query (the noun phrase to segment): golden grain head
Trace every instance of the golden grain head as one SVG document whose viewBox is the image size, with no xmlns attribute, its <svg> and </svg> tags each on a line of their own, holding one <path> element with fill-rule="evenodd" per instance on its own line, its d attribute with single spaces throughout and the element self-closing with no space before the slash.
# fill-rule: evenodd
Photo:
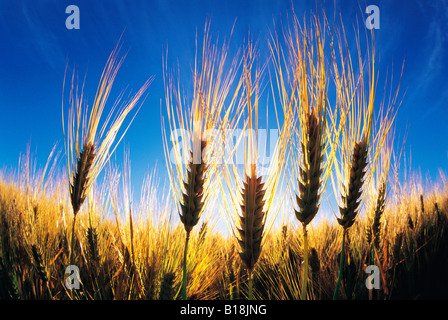
<svg viewBox="0 0 448 320">
<path fill-rule="evenodd" d="M 74 213 L 75 216 L 79 211 L 87 196 L 88 186 L 90 184 L 91 174 L 91 170 L 95 156 L 95 147 L 93 144 L 87 143 L 84 147 L 79 156 L 76 163 L 76 171 L 73 172 L 73 181 L 70 185 L 70 193 L 71 201 Z"/>
<path fill-rule="evenodd" d="M 367 164 L 367 140 L 363 139 L 360 143 L 355 143 L 353 150 L 350 171 L 350 176 L 348 186 L 345 193 L 342 196 L 342 206 L 339 207 L 341 217 L 337 219 L 338 223 L 345 229 L 347 229 L 353 225 L 357 216 L 362 194 L 362 190 Z"/>
<path fill-rule="evenodd" d="M 374 218 L 372 226 L 372 230 L 373 236 L 378 245 L 378 239 L 381 229 L 381 217 L 383 214 L 385 209 L 386 201 L 386 181 L 383 181 L 380 185 L 379 191 L 378 192 L 377 201 L 374 214 Z"/>
<path fill-rule="evenodd" d="M 166 272 L 168 273 L 164 274 L 161 282 L 159 296 L 159 300 L 173 300 L 175 296 L 176 293 L 174 283 L 175 285 L 175 273 L 171 272 Z"/>
<path fill-rule="evenodd" d="M 37 245 L 32 245 L 31 250 L 32 248 L 32 254 L 34 261 L 35 268 L 38 275 L 43 282 L 47 282 L 48 281 L 48 277 L 43 260 L 41 251 Z"/>
<path fill-rule="evenodd" d="M 319 125 L 317 117 L 313 113 L 309 113 L 308 117 L 308 121 L 306 129 L 306 145 L 302 142 L 302 153 L 303 157 L 302 166 L 299 167 L 300 177 L 298 181 L 299 189 L 299 195 L 296 195 L 296 200 L 299 210 L 295 210 L 295 213 L 298 220 L 305 226 L 310 223 L 317 213 L 319 208 L 320 189 L 322 181 L 321 176 L 322 172 L 324 143 L 322 138 L 321 129 L 322 129 Z"/>
<path fill-rule="evenodd" d="M 87 250 L 89 258 L 91 262 L 91 263 L 95 264 L 99 263 L 99 253 L 98 238 L 98 234 L 96 228 L 90 226 L 87 230 L 86 240 L 88 245 Z"/>
<path fill-rule="evenodd" d="M 246 175 L 244 186 L 241 193 L 242 197 L 241 213 L 240 217 L 240 227 L 238 228 L 239 236 L 238 242 L 239 242 L 241 250 L 239 254 L 243 263 L 248 270 L 253 270 L 256 263 L 261 253 L 261 244 L 263 235 L 265 220 L 265 213 L 263 209 L 265 202 L 264 197 L 266 192 L 264 188 L 264 183 L 262 183 L 262 177 L 250 176 Z"/>
<path fill-rule="evenodd" d="M 204 207 L 204 187 L 205 175 L 207 170 L 207 166 L 205 162 L 197 163 L 193 160 L 193 154 L 191 151 L 191 159 L 188 165 L 187 172 L 187 178 L 184 182 L 184 189 L 181 205 L 180 219 L 183 224 L 188 235 L 198 222 Z M 201 145 L 201 154 L 207 145 L 206 141 L 202 140 Z"/>
</svg>

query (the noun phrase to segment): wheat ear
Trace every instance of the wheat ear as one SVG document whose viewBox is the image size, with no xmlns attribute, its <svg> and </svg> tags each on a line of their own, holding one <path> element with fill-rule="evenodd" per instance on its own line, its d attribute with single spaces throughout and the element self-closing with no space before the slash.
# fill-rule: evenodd
<svg viewBox="0 0 448 320">
<path fill-rule="evenodd" d="M 198 223 L 204 204 L 204 186 L 205 174 L 207 170 L 207 166 L 202 159 L 200 163 L 194 163 L 193 158 L 193 154 L 191 151 L 191 160 L 188 165 L 187 172 L 187 178 L 184 182 L 184 192 L 182 196 L 182 200 L 180 204 L 181 208 L 180 219 L 183 224 L 188 237 L 193 227 Z M 201 155 L 208 143 L 204 140 L 201 143 Z"/>
<path fill-rule="evenodd" d="M 319 207 L 319 199 L 320 197 L 319 190 L 321 186 L 321 180 L 324 145 L 317 118 L 314 114 L 310 113 L 308 116 L 306 138 L 306 146 L 302 143 L 301 147 L 303 158 L 303 165 L 299 168 L 300 178 L 298 181 L 299 191 L 299 195 L 296 195 L 296 200 L 299 210 L 295 210 L 295 214 L 297 218 L 302 224 L 304 226 L 308 225 L 317 214 Z"/>
<path fill-rule="evenodd" d="M 90 181 L 90 171 L 92 167 L 95 156 L 95 145 L 86 142 L 82 151 L 76 161 L 76 170 L 73 175 L 73 182 L 70 186 L 70 197 L 73 210 L 75 216 L 77 215 L 87 196 L 87 187 Z"/>
<path fill-rule="evenodd" d="M 380 186 L 378 193 L 377 200 L 375 208 L 374 217 L 371 229 L 373 241 L 375 247 L 378 248 L 379 244 L 379 237 L 381 229 L 381 217 L 384 212 L 385 208 L 386 200 L 386 181 L 383 181 Z"/>
<path fill-rule="evenodd" d="M 88 253 L 89 259 L 94 268 L 98 267 L 99 261 L 100 261 L 99 250 L 98 239 L 98 235 L 97 231 L 95 227 L 89 226 L 87 230 L 87 234 L 86 237 L 88 245 Z"/>
<path fill-rule="evenodd" d="M 249 273 L 253 273 L 252 272 L 261 252 L 261 243 L 263 235 L 265 213 L 263 209 L 265 202 L 264 198 L 265 194 L 264 184 L 261 176 L 257 178 L 256 175 L 247 176 L 246 174 L 244 185 L 241 192 L 242 197 L 241 214 L 239 217 L 240 223 L 240 228 L 238 228 L 239 236 L 240 236 L 238 240 L 241 250 L 239 254 L 242 261 Z"/>
<path fill-rule="evenodd" d="M 50 299 L 52 299 L 52 296 L 49 284 L 49 279 L 47 273 L 47 272 L 43 259 L 41 251 L 38 246 L 34 245 L 32 245 L 31 250 L 32 248 L 32 253 L 35 265 L 36 270 L 39 277 L 42 281 L 45 286 L 46 286 Z"/>
<path fill-rule="evenodd" d="M 362 189 L 367 166 L 367 158 L 368 152 L 367 145 L 367 141 L 365 138 L 360 142 L 354 144 L 350 169 L 349 182 L 345 192 L 342 196 L 342 206 L 339 207 L 341 217 L 337 219 L 338 223 L 346 230 L 353 225 L 357 216 L 362 194 Z"/>
<path fill-rule="evenodd" d="M 160 287 L 159 300 L 173 300 L 175 296 L 176 292 L 174 287 L 175 273 L 171 272 L 168 272 L 163 276 Z"/>
</svg>

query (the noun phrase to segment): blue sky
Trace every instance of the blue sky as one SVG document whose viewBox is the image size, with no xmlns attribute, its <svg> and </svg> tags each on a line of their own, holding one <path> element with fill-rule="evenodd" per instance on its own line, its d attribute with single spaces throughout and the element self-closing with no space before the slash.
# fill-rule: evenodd
<svg viewBox="0 0 448 320">
<path fill-rule="evenodd" d="M 161 179 L 166 176 L 160 122 L 160 109 L 164 94 L 162 71 L 162 57 L 168 47 L 169 66 L 179 63 L 182 74 L 188 76 L 194 60 L 196 30 L 201 38 L 206 18 L 211 18 L 211 32 L 213 36 L 227 37 L 237 18 L 231 44 L 231 51 L 240 46 L 250 29 L 252 35 L 260 40 L 260 56 L 266 55 L 266 37 L 273 26 L 273 19 L 278 23 L 291 11 L 291 0 L 161 0 L 157 1 L 123 0 L 71 1 L 59 0 L 18 0 L 12 1 L 0 0 L 0 167 L 16 168 L 20 153 L 24 152 L 28 143 L 40 162 L 44 163 L 54 143 L 59 141 L 59 148 L 63 149 L 61 116 L 62 83 L 67 60 L 70 66 L 76 65 L 81 75 L 87 70 L 86 88 L 89 101 L 93 100 L 98 80 L 107 58 L 123 31 L 123 52 L 130 50 L 116 80 L 109 103 L 125 88 L 136 90 L 153 74 L 156 78 L 148 90 L 149 95 L 125 137 L 125 144 L 129 146 L 133 180 L 137 195 L 142 178 L 159 162 Z M 406 150 L 408 158 L 411 151 L 413 168 L 436 179 L 439 167 L 446 171 L 448 160 L 448 89 L 446 77 L 448 69 L 448 1 L 412 1 L 368 1 L 380 8 L 380 29 L 375 31 L 376 45 L 380 60 L 380 71 L 383 76 L 393 69 L 397 81 L 404 58 L 405 67 L 401 85 L 406 92 L 396 120 L 396 132 L 402 137 L 407 132 Z M 360 10 L 365 4 L 358 5 L 355 1 L 321 1 L 328 16 L 332 16 L 335 7 L 346 23 L 350 27 L 357 17 L 362 24 L 367 15 Z M 80 30 L 68 30 L 65 25 L 66 18 L 65 7 L 74 4 L 80 8 Z M 316 1 L 293 1 L 298 17 L 316 7 Z M 124 143 L 117 148 L 117 158 L 121 159 Z"/>
</svg>

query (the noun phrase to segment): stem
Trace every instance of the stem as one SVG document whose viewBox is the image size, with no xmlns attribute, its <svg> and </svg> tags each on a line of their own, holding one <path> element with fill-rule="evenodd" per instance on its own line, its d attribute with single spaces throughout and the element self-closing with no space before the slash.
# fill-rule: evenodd
<svg viewBox="0 0 448 320">
<path fill-rule="evenodd" d="M 372 242 L 372 253 L 371 264 L 375 264 L 375 250 L 374 239 Z M 373 289 L 369 289 L 369 300 L 373 300 Z"/>
<path fill-rule="evenodd" d="M 186 238 L 184 252 L 183 271 L 182 293 L 183 300 L 187 300 L 187 260 L 188 246 L 190 234 L 188 231 L 186 234 Z"/>
<path fill-rule="evenodd" d="M 308 242 L 306 225 L 303 226 L 304 236 L 304 266 L 302 282 L 301 299 L 302 300 L 306 300 L 307 291 L 308 273 L 308 264 L 309 266 L 308 257 Z"/>
<path fill-rule="evenodd" d="M 248 276 L 249 280 L 248 278 L 249 291 L 249 295 L 248 299 L 251 300 L 253 300 L 253 275 L 252 270 L 248 270 Z"/>
<path fill-rule="evenodd" d="M 49 281 L 47 281 L 46 284 L 47 290 L 50 297 L 50 300 L 53 300 L 53 296 L 51 292 L 51 290 L 49 285 Z"/>
<path fill-rule="evenodd" d="M 70 259 L 70 265 L 73 265 L 74 263 L 74 249 L 75 235 L 76 215 L 77 217 L 76 213 L 74 216 L 73 223 L 72 231 L 71 242 Z"/>
<path fill-rule="evenodd" d="M 70 247 L 71 245 L 70 254 L 70 265 L 74 265 L 74 248 L 75 236 L 75 232 L 76 218 L 77 214 L 74 214 L 74 216 L 72 230 L 71 242 Z M 74 292 L 72 288 L 71 290 L 71 298 L 73 301 L 74 297 Z"/>
<path fill-rule="evenodd" d="M 344 229 L 342 237 L 342 247 L 340 257 L 339 270 L 337 282 L 333 298 L 333 300 L 336 300 L 339 289 L 340 284 L 341 282 L 343 266 L 344 262 L 344 258 L 345 244 L 346 230 Z"/>
</svg>

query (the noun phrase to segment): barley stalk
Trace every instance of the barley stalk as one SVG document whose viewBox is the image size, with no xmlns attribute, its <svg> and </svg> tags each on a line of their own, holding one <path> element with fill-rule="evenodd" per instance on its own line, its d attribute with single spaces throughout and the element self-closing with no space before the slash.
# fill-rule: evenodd
<svg viewBox="0 0 448 320">
<path fill-rule="evenodd" d="M 307 127 L 305 127 L 304 138 L 305 142 L 302 142 L 302 152 L 303 158 L 301 167 L 299 167 L 300 177 L 298 181 L 299 189 L 299 195 L 296 195 L 296 200 L 299 210 L 295 210 L 296 218 L 303 224 L 304 246 L 304 267 L 301 294 L 301 299 L 306 300 L 308 276 L 308 243 L 307 226 L 317 214 L 319 206 L 320 190 L 322 181 L 321 176 L 323 171 L 322 167 L 324 146 L 321 132 L 322 126 L 318 124 L 318 120 L 314 114 L 310 113 L 308 115 Z"/>
<path fill-rule="evenodd" d="M 70 260 L 70 264 L 73 265 L 74 263 L 74 251 L 75 235 L 76 217 L 79 211 L 87 196 L 88 186 L 90 183 L 90 173 L 95 157 L 95 149 L 94 145 L 87 143 L 82 151 L 79 156 L 77 160 L 76 170 L 73 175 L 73 182 L 70 186 L 70 197 L 74 215 L 71 240 Z"/>
<path fill-rule="evenodd" d="M 114 144 L 118 132 L 126 117 L 134 108 L 152 81 L 152 77 L 127 101 L 123 103 L 119 98 L 107 117 L 104 123 L 100 129 L 100 120 L 113 85 L 115 78 L 124 58 L 117 59 L 120 46 L 120 40 L 109 57 L 100 80 L 93 104 L 90 110 L 90 116 L 87 115 L 88 111 L 83 96 L 84 84 L 81 93 L 78 93 L 78 84 L 75 80 L 75 71 L 72 76 L 69 100 L 70 105 L 67 123 L 67 132 L 64 123 L 64 107 L 62 103 L 63 132 L 65 137 L 64 142 L 67 159 L 67 171 L 69 179 L 69 189 L 71 202 L 74 215 L 73 220 L 71 249 L 70 254 L 70 264 L 74 264 L 74 250 L 76 223 L 77 216 L 96 179 L 123 136 Z M 122 102 L 123 106 L 117 113 L 113 118 L 116 106 Z"/>
<path fill-rule="evenodd" d="M 386 195 L 386 182 L 384 179 L 380 184 L 378 191 L 374 208 L 373 216 L 372 221 L 368 221 L 368 225 L 366 227 L 366 236 L 367 242 L 371 247 L 371 259 L 370 264 L 376 264 L 375 262 L 376 252 L 379 248 L 380 237 L 381 227 L 381 217 L 384 212 L 386 201 L 385 197 Z M 369 289 L 369 300 L 373 300 L 373 289 Z"/>
<path fill-rule="evenodd" d="M 208 33 L 210 25 L 206 23 L 203 41 L 201 64 L 196 60 L 193 76 L 194 93 L 189 108 L 183 105 L 185 101 L 180 96 L 180 88 L 176 87 L 176 82 L 171 74 L 165 85 L 166 108 L 169 128 L 172 134 L 180 130 L 182 137 L 182 143 L 178 143 L 172 139 L 172 148 L 168 151 L 168 141 L 164 126 L 164 121 L 162 117 L 162 126 L 165 156 L 170 180 L 171 189 L 178 208 L 179 215 L 186 232 L 184 252 L 182 289 L 182 299 L 187 300 L 187 263 L 188 245 L 191 231 L 198 222 L 207 205 L 215 186 L 212 179 L 217 175 L 218 158 L 220 154 L 216 144 L 219 139 L 215 133 L 226 126 L 228 121 L 232 121 L 229 116 L 235 102 L 239 87 L 230 102 L 227 98 L 238 68 L 238 60 L 234 58 L 228 72 L 223 69 L 227 59 L 228 44 L 224 44 L 220 52 L 217 45 L 212 45 Z M 223 117 L 223 108 L 227 108 Z M 166 75 L 164 71 L 164 79 Z"/>
<path fill-rule="evenodd" d="M 188 245 L 190 237 L 190 234 L 193 228 L 198 222 L 204 206 L 204 182 L 205 178 L 204 175 L 207 170 L 207 166 L 202 160 L 199 164 L 194 161 L 193 151 L 191 154 L 191 160 L 188 165 L 187 174 L 187 179 L 184 183 L 184 190 L 182 197 L 182 201 L 180 204 L 181 210 L 180 214 L 180 219 L 184 226 L 186 233 L 185 245 L 184 252 L 183 271 L 182 292 L 183 300 L 187 300 L 187 263 Z M 207 144 L 203 139 L 201 142 L 201 154 L 203 154 Z"/>
<path fill-rule="evenodd" d="M 365 170 L 367 166 L 367 146 L 366 139 L 364 139 L 359 143 L 355 143 L 353 148 L 352 159 L 350 168 L 349 183 L 347 188 L 345 194 L 341 195 L 342 199 L 342 206 L 339 207 L 341 217 L 337 219 L 338 223 L 343 227 L 342 242 L 340 257 L 339 273 L 333 298 L 334 301 L 337 297 L 342 276 L 345 254 L 345 246 L 347 231 L 353 225 L 358 214 L 358 211 L 361 200 L 362 188 L 364 181 Z"/>
<path fill-rule="evenodd" d="M 253 271 L 261 253 L 262 247 L 262 241 L 264 234 L 265 221 L 266 216 L 265 207 L 266 202 L 265 198 L 266 192 L 265 185 L 262 181 L 262 177 L 257 175 L 256 171 L 257 167 L 258 147 L 257 132 L 259 86 L 258 88 L 260 72 L 256 71 L 255 82 L 252 79 L 252 67 L 254 56 L 253 48 L 250 43 L 247 50 L 244 54 L 244 62 L 242 80 L 245 84 L 245 101 L 248 111 L 248 127 L 249 131 L 245 145 L 244 178 L 242 182 L 242 187 L 240 192 L 241 200 L 239 220 L 239 228 L 237 227 L 239 237 L 237 239 L 241 250 L 239 253 L 240 258 L 247 270 L 248 282 L 248 299 L 253 300 Z M 252 93 L 255 97 L 252 102 Z"/>
<path fill-rule="evenodd" d="M 358 47 L 359 76 L 355 80 L 350 52 L 346 49 L 344 58 L 342 39 L 337 33 L 338 38 L 339 52 L 341 56 L 341 65 L 338 65 L 335 52 L 333 50 L 333 69 L 335 76 L 340 116 L 340 120 L 343 125 L 340 165 L 335 162 L 337 180 L 339 181 L 339 191 L 335 186 L 335 195 L 340 195 L 339 208 L 340 217 L 336 220 L 343 227 L 342 238 L 342 246 L 340 256 L 339 271 L 333 299 L 337 298 L 339 288 L 342 277 L 345 255 L 345 244 L 348 230 L 355 222 L 363 196 L 364 179 L 367 172 L 369 149 L 373 139 L 371 136 L 372 130 L 374 102 L 375 98 L 375 61 L 374 48 L 368 58 L 369 78 L 368 86 L 369 94 L 365 93 L 364 67 L 359 46 Z M 344 27 L 342 26 L 343 40 L 347 46 Z"/>
<path fill-rule="evenodd" d="M 232 227 L 230 231 L 235 237 L 240 248 L 239 254 L 242 265 L 246 268 L 248 283 L 248 298 L 253 299 L 253 292 L 254 270 L 261 253 L 266 234 L 271 227 L 275 216 L 275 210 L 270 210 L 274 201 L 281 177 L 286 156 L 286 145 L 289 141 L 291 122 L 285 120 L 280 130 L 279 138 L 276 145 L 270 147 L 273 152 L 268 168 L 267 173 L 262 175 L 256 172 L 259 168 L 258 139 L 257 133 L 258 127 L 258 110 L 260 95 L 260 81 L 263 70 L 258 68 L 254 71 L 253 65 L 256 58 L 254 46 L 249 42 L 243 54 L 243 70 L 240 80 L 240 84 L 244 90 L 237 110 L 235 118 L 244 121 L 244 130 L 236 134 L 237 145 L 227 146 L 230 156 L 222 166 L 222 175 L 227 186 L 228 194 L 223 192 L 224 209 Z M 237 167 L 235 153 L 242 140 L 244 155 L 243 161 L 244 173 Z M 236 127 L 228 126 L 226 131 L 230 136 L 236 132 Z M 230 197 L 231 207 L 227 203 L 226 196 Z"/>
<path fill-rule="evenodd" d="M 336 144 L 327 130 L 326 122 L 327 112 L 327 95 L 328 87 L 326 61 L 324 53 L 326 22 L 323 29 L 318 16 L 313 16 L 311 30 L 307 29 L 306 22 L 302 27 L 294 13 L 293 18 L 293 31 L 288 28 L 285 38 L 287 45 L 289 61 L 283 58 L 283 52 L 280 48 L 277 39 L 271 43 L 271 48 L 274 58 L 279 93 L 286 119 L 293 114 L 298 116 L 299 129 L 291 128 L 298 137 L 300 142 L 298 150 L 301 152 L 296 152 L 295 139 L 291 140 L 292 151 L 291 156 L 294 182 L 299 186 L 295 196 L 295 201 L 298 209 L 294 208 L 295 216 L 301 222 L 303 229 L 304 258 L 301 293 L 301 299 L 305 301 L 307 294 L 308 272 L 308 238 L 307 227 L 318 213 L 321 193 L 330 173 L 334 156 Z M 295 118 L 292 122 L 295 127 Z"/>
</svg>

